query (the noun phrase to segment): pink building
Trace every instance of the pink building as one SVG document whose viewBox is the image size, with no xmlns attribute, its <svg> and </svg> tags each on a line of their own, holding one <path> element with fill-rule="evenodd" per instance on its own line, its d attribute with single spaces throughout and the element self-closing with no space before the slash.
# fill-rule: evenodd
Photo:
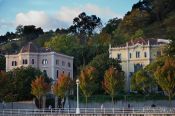
<svg viewBox="0 0 175 116">
<path fill-rule="evenodd" d="M 6 59 L 6 71 L 9 71 L 15 68 L 23 66 L 25 67 L 30 66 L 40 69 L 43 72 L 47 73 L 48 77 L 53 78 L 51 79 L 56 80 L 61 73 L 64 73 L 68 75 L 73 79 L 73 57 L 71 56 L 66 55 L 58 53 L 55 52 L 50 49 L 46 48 L 41 48 L 35 45 L 31 42 L 29 42 L 26 46 L 22 47 L 22 48 L 18 54 L 9 55 L 5 55 Z"/>
</svg>

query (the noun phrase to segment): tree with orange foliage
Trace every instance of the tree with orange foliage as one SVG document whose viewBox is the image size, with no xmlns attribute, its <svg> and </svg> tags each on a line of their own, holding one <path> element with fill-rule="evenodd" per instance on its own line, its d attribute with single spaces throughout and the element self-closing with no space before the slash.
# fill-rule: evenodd
<svg viewBox="0 0 175 116">
<path fill-rule="evenodd" d="M 49 91 L 50 87 L 50 85 L 44 81 L 44 77 L 40 76 L 39 76 L 34 80 L 32 81 L 31 86 L 32 87 L 31 94 L 35 96 L 36 96 L 37 100 L 38 98 L 39 104 L 39 109 L 40 107 L 41 102 L 40 101 L 42 96 L 43 96 Z"/>
<path fill-rule="evenodd" d="M 58 78 L 58 79 L 54 85 L 53 88 L 53 93 L 57 96 L 62 98 L 63 99 L 66 95 L 66 93 L 67 95 L 69 91 L 72 86 L 72 81 L 70 77 L 62 73 Z"/>
<path fill-rule="evenodd" d="M 90 66 L 88 66 L 83 69 L 81 71 L 79 78 L 80 84 L 80 88 L 82 91 L 85 97 L 86 101 L 86 108 L 87 106 L 88 97 L 90 97 L 96 89 L 97 88 L 96 79 L 97 73 L 95 68 Z"/>
<path fill-rule="evenodd" d="M 57 96 L 55 100 L 57 100 L 55 102 L 55 104 L 56 102 L 55 107 L 57 107 L 58 97 L 62 97 L 60 98 L 63 99 L 67 96 L 68 96 L 68 94 L 70 90 L 70 89 L 72 86 L 72 82 L 71 78 L 63 73 L 58 77 L 58 78 L 56 82 L 53 86 L 53 92 L 55 95 L 56 96 Z M 59 105 L 63 105 L 61 106 L 64 107 L 64 103 L 63 103 Z"/>
<path fill-rule="evenodd" d="M 167 57 L 165 60 L 164 64 L 163 66 L 159 66 L 154 74 L 156 76 L 154 76 L 157 83 L 162 89 L 164 91 L 165 95 L 167 95 L 169 98 L 170 106 L 171 104 L 171 100 L 174 95 L 175 97 L 175 58 L 173 57 Z"/>
<path fill-rule="evenodd" d="M 102 82 L 103 89 L 104 89 L 106 93 L 107 93 L 111 96 L 112 100 L 113 105 L 114 103 L 114 98 L 117 92 L 121 91 L 124 87 L 124 77 L 123 72 L 116 70 L 114 69 L 116 68 L 111 67 L 107 70 L 106 71 L 104 76 L 104 80 Z"/>
</svg>

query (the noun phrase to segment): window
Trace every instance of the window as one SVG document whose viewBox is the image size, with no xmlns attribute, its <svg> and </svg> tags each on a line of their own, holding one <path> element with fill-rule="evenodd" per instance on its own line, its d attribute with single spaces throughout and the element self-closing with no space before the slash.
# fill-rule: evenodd
<svg viewBox="0 0 175 116">
<path fill-rule="evenodd" d="M 140 58 L 140 52 L 138 51 L 136 51 L 136 58 Z"/>
<path fill-rule="evenodd" d="M 47 59 L 43 59 L 42 62 L 42 64 L 48 64 L 48 60 Z"/>
<path fill-rule="evenodd" d="M 56 65 L 59 65 L 59 60 L 57 58 L 56 63 Z"/>
<path fill-rule="evenodd" d="M 58 79 L 59 74 L 59 70 L 57 70 L 56 72 L 56 76 Z"/>
<path fill-rule="evenodd" d="M 69 61 L 68 63 L 68 67 L 71 67 L 71 63 Z"/>
<path fill-rule="evenodd" d="M 62 66 L 65 66 L 65 62 L 63 60 L 62 62 Z"/>
<path fill-rule="evenodd" d="M 68 72 L 68 77 L 70 77 L 70 72 Z"/>
<path fill-rule="evenodd" d="M 23 64 L 27 64 L 28 63 L 27 59 L 23 59 Z"/>
<path fill-rule="evenodd" d="M 129 57 L 130 58 L 132 58 L 132 54 L 130 52 Z"/>
<path fill-rule="evenodd" d="M 119 54 L 121 53 L 117 54 L 117 59 L 120 60 L 121 60 L 121 54 Z"/>
<path fill-rule="evenodd" d="M 32 64 L 34 64 L 34 59 L 32 59 Z"/>
<path fill-rule="evenodd" d="M 147 57 L 147 53 L 145 51 L 144 53 L 144 57 L 146 58 Z"/>
<path fill-rule="evenodd" d="M 17 66 L 17 62 L 16 61 L 12 61 L 12 66 Z"/>
</svg>

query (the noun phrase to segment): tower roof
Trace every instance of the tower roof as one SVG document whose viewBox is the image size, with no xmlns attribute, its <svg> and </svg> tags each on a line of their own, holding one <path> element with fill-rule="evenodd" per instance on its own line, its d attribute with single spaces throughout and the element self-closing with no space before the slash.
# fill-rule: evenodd
<svg viewBox="0 0 175 116">
<path fill-rule="evenodd" d="M 32 52 L 35 53 L 40 53 L 43 52 L 41 53 L 48 52 L 52 52 L 52 49 L 50 48 L 45 48 L 39 47 L 33 43 L 31 42 L 29 42 L 29 43 L 21 48 L 20 53 Z"/>
<path fill-rule="evenodd" d="M 39 47 L 34 44 L 31 42 L 29 42 L 29 43 L 21 48 L 20 53 L 30 52 L 34 52 L 35 53 L 39 52 Z"/>
</svg>

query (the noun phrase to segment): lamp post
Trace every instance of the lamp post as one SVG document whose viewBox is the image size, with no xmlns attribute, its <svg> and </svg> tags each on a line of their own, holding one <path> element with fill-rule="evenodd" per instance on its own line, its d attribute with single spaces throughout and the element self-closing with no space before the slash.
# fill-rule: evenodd
<svg viewBox="0 0 175 116">
<path fill-rule="evenodd" d="M 79 83 L 80 85 L 79 79 L 76 80 L 77 88 L 77 103 L 76 114 L 80 114 L 79 101 Z"/>
</svg>

